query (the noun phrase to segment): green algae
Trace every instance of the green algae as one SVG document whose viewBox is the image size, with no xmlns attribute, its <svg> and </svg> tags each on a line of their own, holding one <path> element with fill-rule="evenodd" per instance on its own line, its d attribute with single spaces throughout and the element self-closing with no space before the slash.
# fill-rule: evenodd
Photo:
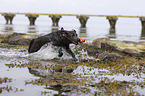
<svg viewBox="0 0 145 96">
<path fill-rule="evenodd" d="M 114 45 L 118 47 L 120 49 L 130 49 L 135 52 L 144 52 L 145 50 L 145 44 L 141 43 L 134 42 L 128 41 L 118 41 L 112 40 L 111 42 L 111 39 L 108 43 L 112 45 Z"/>
<path fill-rule="evenodd" d="M 138 86 L 139 87 L 142 89 L 144 89 L 145 88 L 145 84 L 144 81 L 139 82 L 137 81 L 119 81 L 112 79 L 107 78 L 107 76 L 113 76 L 121 74 L 124 76 L 128 76 L 132 75 L 135 77 L 133 78 L 141 79 L 145 80 L 145 78 L 142 77 L 142 74 L 145 74 L 145 69 L 144 71 L 145 63 L 145 58 L 141 57 L 136 57 L 124 56 L 124 58 L 116 60 L 115 62 L 106 63 L 100 62 L 98 62 L 94 60 L 83 60 L 80 62 L 76 63 L 72 61 L 67 62 L 69 61 L 53 60 L 48 62 L 50 63 L 43 65 L 40 60 L 36 62 L 30 61 L 29 63 L 17 62 L 16 62 L 12 64 L 5 64 L 10 68 L 38 68 L 46 70 L 51 70 L 51 69 L 55 70 L 59 70 L 64 68 L 67 69 L 74 69 L 74 70 L 80 66 L 83 68 L 81 69 L 79 69 L 83 71 L 83 73 L 74 74 L 72 73 L 54 72 L 51 76 L 50 78 L 45 78 L 35 79 L 30 81 L 26 81 L 25 84 L 26 85 L 33 84 L 31 85 L 48 86 L 54 86 L 59 85 L 63 86 L 60 88 L 67 88 L 62 90 L 64 91 L 64 93 L 69 85 L 69 90 L 73 90 L 76 89 L 78 90 L 84 94 L 89 94 L 91 89 L 89 88 L 91 87 L 96 89 L 94 90 L 98 90 L 100 91 L 96 91 L 93 95 L 97 94 L 98 96 L 107 95 L 126 95 L 124 94 L 131 95 L 141 95 L 137 92 L 136 92 L 134 88 Z M 85 70 L 92 71 L 96 68 L 99 70 L 97 74 L 95 71 L 93 73 L 89 73 Z M 51 92 L 50 92 L 45 91 L 41 93 L 46 95 L 51 94 Z M 96 77 L 99 81 L 98 83 L 93 82 L 96 81 Z M 83 87 L 84 85 L 87 91 L 84 91 Z M 51 62 L 54 62 L 54 65 L 51 65 Z M 89 68 L 85 69 L 86 65 Z M 109 71 L 104 71 L 104 69 L 108 70 Z M 76 93 L 77 91 L 75 90 L 75 91 Z M 99 77 L 102 76 L 104 77 Z"/>
<path fill-rule="evenodd" d="M 5 78 L 0 78 L 0 84 L 8 82 L 12 82 L 12 79 L 7 78 L 9 77 L 3 77 Z"/>
<path fill-rule="evenodd" d="M 8 92 L 12 91 L 15 92 L 20 92 L 24 91 L 24 89 L 20 89 L 7 85 L 8 86 L 0 87 L 0 94 L 5 90 Z M 4 83 L 12 82 L 12 78 L 4 77 L 5 78 L 0 78 L 0 84 L 1 86 L 3 82 Z"/>
</svg>

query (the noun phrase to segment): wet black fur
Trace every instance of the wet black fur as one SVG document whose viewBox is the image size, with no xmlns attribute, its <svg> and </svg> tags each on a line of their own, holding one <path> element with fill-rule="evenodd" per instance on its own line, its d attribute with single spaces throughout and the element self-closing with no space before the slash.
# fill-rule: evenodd
<svg viewBox="0 0 145 96">
<path fill-rule="evenodd" d="M 76 60 L 75 54 L 73 53 L 69 47 L 69 44 L 73 43 L 71 40 L 75 41 L 77 43 L 77 45 L 80 40 L 77 36 L 76 32 L 75 30 L 71 31 L 67 31 L 62 28 L 60 28 L 62 29 L 55 32 L 52 32 L 52 33 L 39 37 L 35 39 L 32 39 L 31 43 L 30 41 L 28 52 L 31 53 L 37 52 L 43 45 L 48 43 L 52 43 L 52 45 L 60 47 L 59 52 L 59 57 L 61 57 L 63 55 L 61 47 L 62 48 L 63 48 Z M 70 38 L 72 40 L 67 39 Z M 68 38 L 64 37 L 67 36 Z M 65 36 L 62 35 L 64 34 Z"/>
</svg>

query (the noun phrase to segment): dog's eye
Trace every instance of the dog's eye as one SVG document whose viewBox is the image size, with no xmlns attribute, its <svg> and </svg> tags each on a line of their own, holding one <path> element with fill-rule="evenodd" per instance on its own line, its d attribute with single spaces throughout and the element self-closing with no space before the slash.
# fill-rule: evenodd
<svg viewBox="0 0 145 96">
<path fill-rule="evenodd" d="M 77 36 L 77 34 L 73 34 L 73 36 Z"/>
</svg>

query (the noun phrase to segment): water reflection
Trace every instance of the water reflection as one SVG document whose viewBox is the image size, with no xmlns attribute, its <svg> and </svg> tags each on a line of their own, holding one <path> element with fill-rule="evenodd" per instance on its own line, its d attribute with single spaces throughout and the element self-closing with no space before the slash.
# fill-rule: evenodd
<svg viewBox="0 0 145 96">
<path fill-rule="evenodd" d="M 65 68 L 64 65 L 60 65 L 53 62 L 49 62 L 49 65 L 48 62 L 43 62 L 43 65 L 42 62 L 38 62 L 30 61 L 32 62 L 28 62 L 30 63 L 28 64 L 32 66 L 27 69 L 29 69 L 29 73 L 33 74 L 33 75 L 41 78 L 35 80 L 34 82 L 33 80 L 33 85 L 34 83 L 38 85 L 38 83 L 41 85 L 46 85 L 45 89 L 51 90 L 58 91 L 58 94 L 54 93 L 53 94 L 52 92 L 53 96 L 62 96 L 62 93 L 65 92 L 71 92 L 72 90 L 76 90 L 78 89 L 77 85 L 73 84 L 74 82 L 73 74 L 72 73 L 74 69 L 70 68 Z M 44 94 L 47 92 L 43 92 L 40 94 Z M 30 81 L 29 83 L 31 83 Z"/>
<path fill-rule="evenodd" d="M 59 27 L 56 26 L 52 26 L 51 28 L 51 32 L 53 32 L 58 31 Z"/>
<path fill-rule="evenodd" d="M 109 30 L 109 34 L 108 38 L 116 38 L 116 29 L 111 27 L 110 28 Z"/>
<path fill-rule="evenodd" d="M 82 37 L 87 37 L 87 28 L 81 28 L 80 26 L 79 32 L 79 36 Z"/>
<path fill-rule="evenodd" d="M 141 35 L 141 40 L 145 40 L 145 28 L 142 28 Z"/>
<path fill-rule="evenodd" d="M 28 27 L 28 31 L 26 32 L 31 33 L 37 33 L 38 31 L 37 32 L 37 27 L 35 26 L 29 25 Z"/>
<path fill-rule="evenodd" d="M 71 61 L 51 60 L 40 60 L 34 61 L 30 60 L 29 62 L 16 62 L 18 61 L 8 64 L 5 65 L 9 67 L 9 68 L 20 69 L 25 67 L 29 69 L 29 73 L 32 74 L 38 78 L 28 78 L 28 80 L 24 79 L 26 85 L 32 84 L 35 85 L 44 87 L 44 89 L 49 89 L 41 92 L 41 95 L 60 96 L 111 96 L 115 96 L 119 94 L 122 96 L 140 96 L 141 92 L 140 91 L 144 92 L 145 85 L 143 81 L 144 75 L 144 70 L 143 66 L 132 66 L 128 63 L 121 64 L 123 60 L 127 60 L 123 58 L 120 62 L 102 63 L 91 61 L 82 61 L 79 63 L 75 63 Z M 135 60 L 132 58 L 126 61 L 128 61 L 134 62 L 130 60 L 138 61 L 136 60 L 138 59 Z M 144 58 L 140 58 L 143 65 Z M 35 89 L 37 90 L 34 91 L 39 92 L 41 91 L 39 90 Z M 138 87 L 141 91 L 136 90 Z M 56 93 L 55 91 L 57 91 L 57 95 Z"/>
<path fill-rule="evenodd" d="M 109 77 L 110 76 L 105 74 L 110 74 L 110 72 L 104 69 L 105 70 L 98 69 L 98 68 L 83 66 L 79 64 L 68 64 L 65 62 L 61 62 L 61 64 L 57 64 L 56 62 L 30 62 L 29 71 L 32 74 L 40 78 L 27 82 L 26 81 L 26 85 L 28 84 L 41 85 L 45 85 L 45 89 L 48 89 L 49 92 L 45 92 L 47 91 L 41 92 L 41 95 L 51 94 L 51 96 L 77 96 L 75 95 L 84 96 L 105 96 L 109 94 L 110 96 L 119 94 L 124 95 L 130 95 L 132 96 L 137 95 L 141 95 L 134 89 L 134 85 L 138 84 L 133 81 L 126 81 L 125 79 L 122 81 L 114 80 L 113 78 L 109 78 Z M 59 92 L 58 93 L 58 94 L 50 92 L 51 90 Z M 96 65 L 99 66 L 99 64 Z"/>
<path fill-rule="evenodd" d="M 13 30 L 13 25 L 6 25 L 8 24 L 4 25 L 4 32 L 12 32 Z"/>
</svg>

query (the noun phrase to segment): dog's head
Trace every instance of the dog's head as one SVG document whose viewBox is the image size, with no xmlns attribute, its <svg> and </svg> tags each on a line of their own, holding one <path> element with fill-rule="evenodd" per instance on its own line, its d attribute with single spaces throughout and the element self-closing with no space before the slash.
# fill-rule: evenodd
<svg viewBox="0 0 145 96">
<path fill-rule="evenodd" d="M 69 31 L 67 31 L 62 28 L 61 29 L 61 34 L 63 37 L 63 39 L 64 37 L 66 41 L 70 43 L 79 44 L 77 43 L 82 43 L 81 40 L 83 40 L 79 38 L 75 30 Z"/>
</svg>

